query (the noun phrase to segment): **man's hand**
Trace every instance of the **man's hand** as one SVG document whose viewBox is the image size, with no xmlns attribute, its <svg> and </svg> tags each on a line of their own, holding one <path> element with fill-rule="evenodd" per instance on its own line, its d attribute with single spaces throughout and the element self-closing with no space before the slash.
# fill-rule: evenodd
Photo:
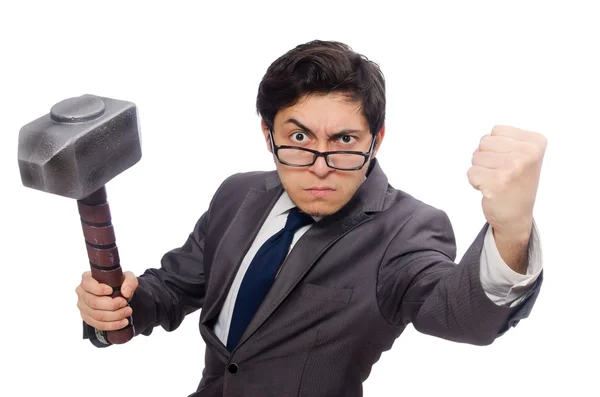
<svg viewBox="0 0 600 397">
<path fill-rule="evenodd" d="M 90 271 L 83 273 L 81 282 L 75 291 L 78 296 L 78 307 L 83 321 L 95 328 L 102 331 L 109 331 L 123 329 L 128 323 L 127 317 L 131 317 L 132 309 L 127 306 L 127 300 L 130 300 L 138 286 L 138 281 L 132 272 L 124 272 L 124 279 L 121 289 L 121 293 L 127 299 L 121 298 L 110 298 L 113 290 L 110 286 L 98 283 L 91 275 Z"/>
<path fill-rule="evenodd" d="M 543 159 L 547 143 L 546 137 L 537 133 L 506 126 L 495 126 L 491 133 L 482 138 L 478 147 L 473 154 L 472 162 L 473 166 L 468 170 L 468 179 L 472 186 L 483 193 L 482 205 L 484 214 L 488 222 L 497 232 L 526 234 L 529 238 L 533 217 L 533 209 L 537 191 Z"/>
<path fill-rule="evenodd" d="M 484 216 L 492 228 L 500 252 L 505 261 L 516 271 L 523 272 L 522 265 L 524 254 L 520 248 L 527 247 L 533 223 L 533 211 L 547 140 L 544 136 L 538 133 L 507 126 L 495 126 L 490 134 L 484 136 L 473 154 L 472 166 L 468 171 L 468 179 L 472 186 L 483 193 L 482 204 Z"/>
</svg>

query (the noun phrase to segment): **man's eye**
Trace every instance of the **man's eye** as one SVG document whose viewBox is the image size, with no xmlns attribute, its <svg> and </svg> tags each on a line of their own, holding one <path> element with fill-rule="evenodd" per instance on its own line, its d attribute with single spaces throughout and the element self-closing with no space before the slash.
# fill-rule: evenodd
<svg viewBox="0 0 600 397">
<path fill-rule="evenodd" d="M 353 136 L 347 135 L 345 135 L 341 137 L 340 136 L 339 140 L 341 143 L 348 144 L 353 143 L 355 139 Z"/>
<path fill-rule="evenodd" d="M 296 132 L 291 136 L 291 140 L 298 143 L 302 143 L 307 141 L 308 139 L 307 135 L 304 133 L 300 132 Z"/>
</svg>

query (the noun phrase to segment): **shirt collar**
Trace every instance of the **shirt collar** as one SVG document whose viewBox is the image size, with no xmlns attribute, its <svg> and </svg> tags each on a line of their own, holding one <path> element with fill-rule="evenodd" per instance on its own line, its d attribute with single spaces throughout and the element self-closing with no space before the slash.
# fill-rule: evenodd
<svg viewBox="0 0 600 397">
<path fill-rule="evenodd" d="M 278 216 L 285 213 L 296 206 L 291 199 L 285 190 L 284 190 L 281 196 L 280 196 L 273 209 L 273 215 Z"/>
</svg>

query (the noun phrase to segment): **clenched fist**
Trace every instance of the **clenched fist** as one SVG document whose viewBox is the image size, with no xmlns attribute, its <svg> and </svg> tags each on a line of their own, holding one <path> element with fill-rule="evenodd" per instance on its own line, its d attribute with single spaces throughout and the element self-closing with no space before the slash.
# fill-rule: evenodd
<svg viewBox="0 0 600 397">
<path fill-rule="evenodd" d="M 472 186 L 483 193 L 482 204 L 484 216 L 494 230 L 506 235 L 528 238 L 530 233 L 533 221 L 533 211 L 543 160 L 548 140 L 541 134 L 508 126 L 495 126 L 490 133 L 482 138 L 478 147 L 473 154 L 472 166 L 468 171 L 468 179 Z"/>
<path fill-rule="evenodd" d="M 132 309 L 127 305 L 138 285 L 138 281 L 132 272 L 124 272 L 124 280 L 121 286 L 121 293 L 126 299 L 121 297 L 117 298 L 110 298 L 113 290 L 110 286 L 97 282 L 91 275 L 90 271 L 83 273 L 81 282 L 75 291 L 78 296 L 78 307 L 83 321 L 95 328 L 102 331 L 110 331 L 122 329 L 129 323 L 127 319 L 132 313 Z"/>
</svg>

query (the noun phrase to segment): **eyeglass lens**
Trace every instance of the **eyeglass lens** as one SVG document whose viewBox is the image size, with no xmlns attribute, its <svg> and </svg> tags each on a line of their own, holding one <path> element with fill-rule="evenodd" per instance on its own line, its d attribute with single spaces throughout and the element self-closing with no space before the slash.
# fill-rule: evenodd
<svg viewBox="0 0 600 397">
<path fill-rule="evenodd" d="M 278 151 L 279 158 L 283 161 L 291 165 L 302 166 L 308 165 L 313 163 L 315 155 L 313 153 L 301 150 L 282 148 Z M 335 154 L 329 154 L 328 157 L 329 166 L 337 168 L 346 168 L 348 169 L 362 166 L 365 160 L 364 156 L 357 154 L 351 154 L 337 153 Z"/>
</svg>

